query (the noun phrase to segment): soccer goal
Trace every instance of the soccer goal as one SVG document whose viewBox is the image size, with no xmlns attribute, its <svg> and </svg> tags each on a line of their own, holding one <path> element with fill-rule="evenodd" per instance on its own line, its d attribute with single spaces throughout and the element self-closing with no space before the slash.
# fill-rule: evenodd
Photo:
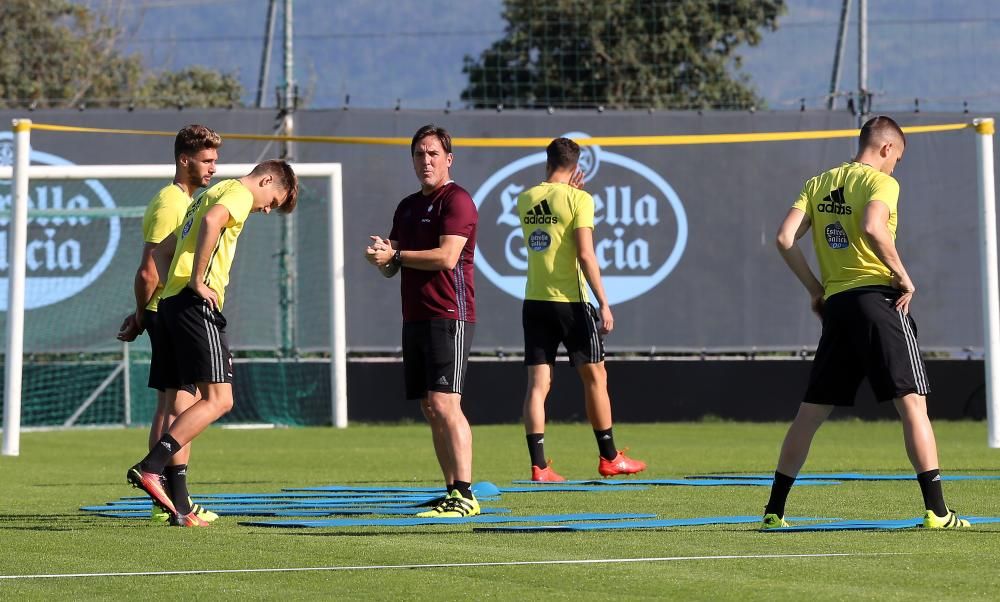
<svg viewBox="0 0 1000 602">
<path fill-rule="evenodd" d="M 6 332 L 2 454 L 18 455 L 21 428 L 122 425 L 147 422 L 155 405 L 155 394 L 146 388 L 149 356 L 148 338 L 144 335 L 129 345 L 114 339 L 121 320 L 134 309 L 132 282 L 142 246 L 141 221 L 147 201 L 174 176 L 174 165 L 75 165 L 30 148 L 31 121 L 16 120 L 13 139 L 0 140 L 0 153 L 7 151 L 10 165 L 0 165 L 0 239 L 0 304 Z M 295 246 L 297 291 L 292 309 L 300 335 L 293 355 L 282 352 L 279 311 L 288 309 L 276 291 L 282 275 L 277 260 L 282 216 L 252 217 L 242 236 L 227 296 L 226 312 L 237 375 L 235 390 L 237 406 L 226 420 L 245 423 L 328 424 L 343 428 L 347 423 L 342 171 L 339 163 L 301 163 L 292 165 L 300 179 L 300 200 L 294 217 L 298 222 Z M 252 163 L 218 166 L 215 179 L 244 176 L 253 169 Z"/>
</svg>

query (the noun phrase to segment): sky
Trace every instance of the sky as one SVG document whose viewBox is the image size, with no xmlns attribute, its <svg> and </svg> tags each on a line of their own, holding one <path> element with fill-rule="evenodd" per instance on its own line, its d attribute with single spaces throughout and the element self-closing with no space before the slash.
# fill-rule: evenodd
<svg viewBox="0 0 1000 602">
<path fill-rule="evenodd" d="M 503 34 L 502 0 L 294 0 L 294 72 L 305 106 L 315 108 L 350 107 L 435 109 L 461 105 L 460 94 L 466 83 L 462 70 L 464 56 L 477 56 Z M 875 93 L 874 109 L 913 109 L 918 98 L 920 110 L 989 111 L 1000 108 L 1000 84 L 992 74 L 1000 71 L 1000 2 L 981 0 L 881 0 L 869 2 L 869 89 Z M 243 102 L 254 103 L 265 36 L 267 0 L 77 0 L 106 11 L 111 6 L 126 29 L 121 46 L 127 52 L 140 54 L 149 69 L 162 70 L 199 65 L 236 73 L 247 91 Z M 741 47 L 742 71 L 771 109 L 822 108 L 829 88 L 841 2 L 835 0 L 789 0 L 776 32 L 766 32 L 758 47 Z M 275 87 L 283 81 L 283 0 L 280 0 L 265 106 L 275 106 Z M 853 0 L 840 90 L 857 89 L 857 0 Z"/>
</svg>

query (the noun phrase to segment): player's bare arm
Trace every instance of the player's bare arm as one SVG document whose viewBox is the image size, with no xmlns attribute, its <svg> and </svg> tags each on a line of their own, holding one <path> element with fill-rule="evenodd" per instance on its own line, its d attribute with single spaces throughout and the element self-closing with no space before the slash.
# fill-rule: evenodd
<svg viewBox="0 0 1000 602">
<path fill-rule="evenodd" d="M 134 289 L 136 304 L 136 316 L 141 317 L 161 281 L 153 255 L 158 243 L 151 243 L 147 242 L 143 246 L 140 262 L 140 266 L 136 273 L 134 284 Z"/>
<path fill-rule="evenodd" d="M 153 258 L 159 281 L 160 284 L 165 284 L 169 275 L 169 271 L 177 245 L 177 239 L 176 235 L 172 233 L 159 243 L 153 251 Z"/>
<path fill-rule="evenodd" d="M 814 274 L 801 250 L 796 243 L 807 233 L 811 226 L 811 221 L 807 214 L 798 208 L 791 208 L 780 226 L 776 239 L 777 248 L 783 259 L 806 289 L 810 296 L 812 309 L 818 316 L 822 317 L 822 309 L 824 290 L 823 286 Z"/>
<path fill-rule="evenodd" d="M 212 309 L 219 310 L 218 294 L 205 284 L 204 280 L 210 258 L 219 240 L 221 233 L 231 218 L 230 212 L 224 205 L 216 204 L 205 213 L 199 231 L 192 272 L 188 287 L 195 291 L 200 297 L 208 301 Z"/>
<path fill-rule="evenodd" d="M 146 242 L 143 246 L 139 266 L 134 277 L 133 288 L 136 305 L 135 312 L 125 318 L 117 336 L 118 340 L 132 342 L 143 330 L 142 324 L 145 308 L 154 294 L 159 283 L 159 279 L 152 255 L 157 244 Z"/>
<path fill-rule="evenodd" d="M 883 202 L 873 198 L 866 206 L 862 226 L 866 236 L 874 253 L 893 274 L 893 286 L 903 292 L 896 303 L 896 309 L 907 314 L 915 291 L 915 286 L 907 273 L 899 256 L 892 236 L 888 228 L 890 213 L 889 207 Z"/>
<path fill-rule="evenodd" d="M 142 331 L 142 321 L 146 307 L 159 285 L 165 282 L 176 244 L 176 237 L 172 234 L 158 244 L 146 243 L 143 250 L 142 261 L 134 283 L 134 292 L 137 304 L 136 312 L 125 318 L 118 334 L 117 339 L 124 341 L 133 341 Z M 148 261 L 152 261 L 152 270 L 150 273 Z"/>
<path fill-rule="evenodd" d="M 404 267 L 428 271 L 438 271 L 454 269 L 457 264 L 468 238 L 456 235 L 441 235 L 439 239 L 439 247 L 426 250 L 407 250 L 399 252 L 399 264 Z M 376 261 L 380 264 L 392 262 L 396 254 L 395 247 L 395 241 L 387 241 L 386 248 L 378 252 Z"/>
<path fill-rule="evenodd" d="M 607 300 L 600 273 L 599 264 L 594 249 L 592 228 L 586 227 L 574 229 L 574 236 L 577 247 L 578 260 L 583 274 L 595 296 L 598 303 L 601 320 L 600 334 L 608 334 L 614 329 L 614 318 Z"/>
</svg>

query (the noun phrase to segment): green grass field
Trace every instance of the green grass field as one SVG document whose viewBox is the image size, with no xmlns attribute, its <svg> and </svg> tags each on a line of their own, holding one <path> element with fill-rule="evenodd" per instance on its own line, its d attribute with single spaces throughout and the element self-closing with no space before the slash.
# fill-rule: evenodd
<svg viewBox="0 0 1000 602">
<path fill-rule="evenodd" d="M 267 529 L 238 526 L 236 517 L 224 517 L 209 529 L 181 529 L 84 515 L 76 508 L 137 494 L 123 482 L 125 469 L 143 454 L 145 430 L 24 433 L 20 457 L 0 459 L 3 510 L 0 516 L 0 576 L 23 575 L 401 565 L 448 563 L 842 553 L 833 557 L 648 560 L 635 562 L 421 568 L 362 568 L 347 570 L 132 576 L 85 576 L 44 579 L 0 579 L 1 599 L 407 599 L 461 600 L 496 599 L 708 599 L 759 600 L 796 599 L 961 600 L 999 597 L 1000 527 L 983 525 L 964 532 L 888 531 L 874 532 L 758 533 L 754 524 L 648 530 L 529 534 L 473 533 L 470 526 L 408 528 Z M 193 492 L 278 492 L 282 487 L 333 484 L 435 485 L 440 481 L 425 424 L 357 425 L 347 429 L 209 430 L 196 443 L 190 477 Z M 616 440 L 649 463 L 648 478 L 675 478 L 701 472 L 771 472 L 786 424 L 711 423 L 616 425 Z M 661 518 L 759 514 L 767 498 L 766 487 L 653 487 L 639 492 L 506 494 L 498 503 L 518 514 L 586 512 L 653 512 Z M 817 438 L 806 471 L 909 473 L 898 424 L 846 421 L 827 424 Z M 789 498 L 788 515 L 866 519 L 911 518 L 923 513 L 916 482 L 847 482 L 837 486 L 798 487 Z M 502 485 L 530 476 L 523 434 L 518 425 L 475 427 L 475 478 Z M 945 473 L 1000 473 L 1000 452 L 986 448 L 985 423 L 939 423 L 935 426 Z M 587 425 L 557 424 L 549 427 L 545 444 L 557 470 L 569 478 L 596 478 L 596 448 Z M 945 482 L 948 503 L 966 515 L 999 516 L 1000 481 Z"/>
</svg>

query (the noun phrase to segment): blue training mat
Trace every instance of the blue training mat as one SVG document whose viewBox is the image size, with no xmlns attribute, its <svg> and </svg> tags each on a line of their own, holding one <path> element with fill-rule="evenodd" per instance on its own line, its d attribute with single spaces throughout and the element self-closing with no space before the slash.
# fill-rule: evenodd
<svg viewBox="0 0 1000 602">
<path fill-rule="evenodd" d="M 412 516 L 441 498 L 445 493 L 444 487 L 401 487 L 333 485 L 303 490 L 284 490 L 279 493 L 218 493 L 193 495 L 193 501 L 220 515 L 237 516 L 285 517 L 319 517 L 361 515 Z M 121 498 L 103 505 L 84 506 L 79 510 L 110 518 L 148 518 L 152 504 L 148 496 L 141 495 Z M 482 502 L 498 501 L 500 489 L 486 480 L 471 485 L 477 497 Z M 481 513 L 488 515 L 510 514 L 507 508 L 484 508 Z"/>
<path fill-rule="evenodd" d="M 655 514 L 602 514 L 584 513 L 582 514 L 515 516 L 504 516 L 482 515 L 460 518 L 419 518 L 355 519 L 335 519 L 304 521 L 241 521 L 237 524 L 247 526 L 276 527 L 308 527 L 308 528 L 365 526 L 370 527 L 402 527 L 432 525 L 483 523 L 587 521 L 655 518 Z"/>
<path fill-rule="evenodd" d="M 870 475 L 859 473 L 831 473 L 827 474 L 801 474 L 796 477 L 796 485 L 803 484 L 798 481 L 809 481 L 826 479 L 843 480 L 874 481 L 887 480 L 891 481 L 904 480 L 916 480 L 916 476 L 912 474 Z M 769 475 L 763 474 L 729 475 L 692 475 L 685 478 L 695 480 L 753 480 L 764 479 L 770 483 L 773 479 L 773 474 Z M 941 480 L 951 481 L 972 480 L 1000 480 L 1000 475 L 941 475 Z"/>
<path fill-rule="evenodd" d="M 242 497 L 228 497 L 192 496 L 193 501 L 205 505 L 211 504 L 218 505 L 238 505 L 242 504 L 269 505 L 306 504 L 315 503 L 345 505 L 355 505 L 363 503 L 405 503 L 422 502 L 434 499 L 440 496 L 422 495 L 378 496 L 359 495 L 346 497 L 329 497 L 321 496 L 305 498 L 258 497 L 250 495 Z M 112 503 L 123 505 L 150 505 L 150 498 L 148 497 L 133 499 L 123 499 Z"/>
<path fill-rule="evenodd" d="M 326 510 L 330 512 L 362 508 L 369 510 L 380 509 L 388 511 L 398 510 L 413 513 L 415 507 L 411 502 L 397 503 L 356 503 L 352 504 L 332 503 L 310 503 L 302 504 L 296 503 L 274 504 L 220 504 L 206 501 L 202 506 L 217 513 L 238 514 L 240 510 L 261 511 L 301 510 L 314 511 Z M 149 513 L 152 503 L 135 503 L 121 504 L 112 502 L 107 504 L 80 507 L 80 511 L 91 512 L 142 512 Z M 495 498 L 482 498 L 481 502 L 489 499 L 495 501 Z"/>
<path fill-rule="evenodd" d="M 327 485 L 325 486 L 294 487 L 282 488 L 282 491 L 291 492 L 321 492 L 328 493 L 332 492 L 349 493 L 362 493 L 372 495 L 377 493 L 394 494 L 424 494 L 439 493 L 443 492 L 443 488 L 439 486 L 433 487 L 400 487 L 378 486 L 358 486 L 336 485 Z"/>
<path fill-rule="evenodd" d="M 328 491 L 306 492 L 256 493 L 217 493 L 209 494 L 201 493 L 193 494 L 192 498 L 196 500 L 202 499 L 223 501 L 231 499 L 244 499 L 249 498 L 266 500 L 271 499 L 298 499 L 307 500 L 320 498 L 321 499 L 368 497 L 390 498 L 429 497 L 435 495 L 444 495 L 444 490 L 436 487 L 433 491 L 419 492 L 342 492 Z M 149 500 L 148 495 L 138 495 L 136 496 L 124 496 L 120 499 L 126 501 Z"/>
<path fill-rule="evenodd" d="M 484 527 L 474 527 L 472 531 L 481 532 L 561 532 L 622 529 L 640 529 L 697 526 L 720 524 L 745 524 L 760 523 L 761 517 L 757 516 L 717 516 L 709 517 L 674 519 L 630 520 L 611 522 L 589 522 L 573 523 L 562 525 L 527 525 Z M 825 518 L 794 517 L 796 521 L 827 521 L 833 519 Z"/>
<path fill-rule="evenodd" d="M 320 503 L 301 503 L 273 500 L 262 500 L 254 498 L 249 498 L 239 501 L 198 500 L 196 497 L 194 501 L 211 510 L 218 508 L 235 508 L 248 506 L 263 507 L 300 506 L 305 507 L 318 505 L 327 508 L 362 506 L 386 506 L 402 508 L 419 505 L 434 499 L 435 498 L 397 499 L 391 499 L 369 498 L 365 497 L 348 500 L 327 500 Z M 150 507 L 152 503 L 148 499 L 144 502 L 132 502 L 125 504 L 116 503 L 112 504 L 116 510 L 137 510 Z M 479 501 L 485 501 L 492 498 L 479 498 Z M 94 506 L 85 506 L 84 509 L 90 510 Z"/>
<path fill-rule="evenodd" d="M 437 498 L 424 496 L 422 497 L 390 498 L 375 498 L 365 497 L 346 499 L 327 499 L 317 498 L 306 501 L 278 500 L 273 498 L 263 499 L 258 498 L 230 499 L 223 500 L 194 497 L 194 501 L 210 509 L 221 508 L 229 508 L 243 506 L 287 506 L 292 505 L 306 507 L 312 506 L 331 507 L 349 507 L 365 505 L 382 505 L 390 507 L 417 507 Z M 148 497 L 143 500 L 132 500 L 109 502 L 117 509 L 134 509 L 149 508 L 152 502 Z M 479 501 L 496 501 L 499 497 L 478 497 Z M 93 510 L 95 506 L 88 506 L 80 509 L 87 510 Z"/>
<path fill-rule="evenodd" d="M 524 486 L 500 487 L 501 493 L 526 493 L 549 492 L 595 492 L 618 491 L 638 491 L 648 489 L 640 485 L 625 484 L 605 485 L 567 485 L 564 483 L 556 483 L 551 485 L 547 485 L 543 487 L 533 486 Z"/>
<path fill-rule="evenodd" d="M 372 494 L 376 493 L 407 494 L 433 494 L 442 495 L 446 493 L 441 486 L 433 487 L 403 487 L 369 486 L 332 485 L 324 486 L 297 488 L 283 488 L 282 491 L 301 492 L 343 492 Z M 498 495 L 500 491 L 496 485 L 487 481 L 483 481 L 472 484 L 471 490 L 477 497 Z"/>
<path fill-rule="evenodd" d="M 307 500 L 296 499 L 260 498 L 229 498 L 225 499 L 193 497 L 193 501 L 207 507 L 266 506 L 287 506 L 291 505 L 300 506 L 316 505 L 329 506 L 353 506 L 370 504 L 377 505 L 389 504 L 398 505 L 429 501 L 436 498 L 425 496 L 420 497 L 390 498 L 382 498 L 362 497 L 345 499 L 339 498 L 315 498 Z M 122 509 L 133 508 L 131 509 L 149 508 L 152 503 L 149 497 L 141 500 L 134 500 L 114 501 L 108 503 Z"/>
<path fill-rule="evenodd" d="M 765 530 L 767 532 L 788 532 L 821 531 L 868 530 L 892 530 L 922 527 L 923 518 L 913 518 L 911 519 L 883 520 L 856 520 L 807 525 L 798 525 Z M 1000 523 L 1000 517 L 963 517 L 972 524 L 983 524 Z"/>
<path fill-rule="evenodd" d="M 537 482 L 525 480 L 512 481 L 518 484 L 531 484 L 531 488 L 549 491 L 555 490 L 557 486 L 576 485 L 592 485 L 599 489 L 603 487 L 619 489 L 628 488 L 634 486 L 771 486 L 773 478 L 769 477 L 765 479 L 735 478 L 724 478 L 714 479 L 695 477 L 689 477 L 685 479 L 630 479 L 626 481 L 595 480 L 559 482 L 557 483 Z M 839 481 L 809 480 L 808 482 L 799 483 L 795 485 L 837 485 Z M 502 492 L 508 492 L 509 488 L 502 488 Z"/>
<path fill-rule="evenodd" d="M 292 517 L 300 516 L 319 517 L 359 515 L 387 515 L 412 516 L 418 511 L 412 508 L 355 507 L 311 510 L 297 507 L 280 508 L 276 509 L 269 507 L 260 508 L 224 509 L 212 510 L 221 516 Z M 150 510 L 140 511 L 113 510 L 106 506 L 89 511 L 101 517 L 128 519 L 150 519 Z M 491 507 L 482 509 L 482 514 L 509 514 L 511 509 Z"/>
</svg>

